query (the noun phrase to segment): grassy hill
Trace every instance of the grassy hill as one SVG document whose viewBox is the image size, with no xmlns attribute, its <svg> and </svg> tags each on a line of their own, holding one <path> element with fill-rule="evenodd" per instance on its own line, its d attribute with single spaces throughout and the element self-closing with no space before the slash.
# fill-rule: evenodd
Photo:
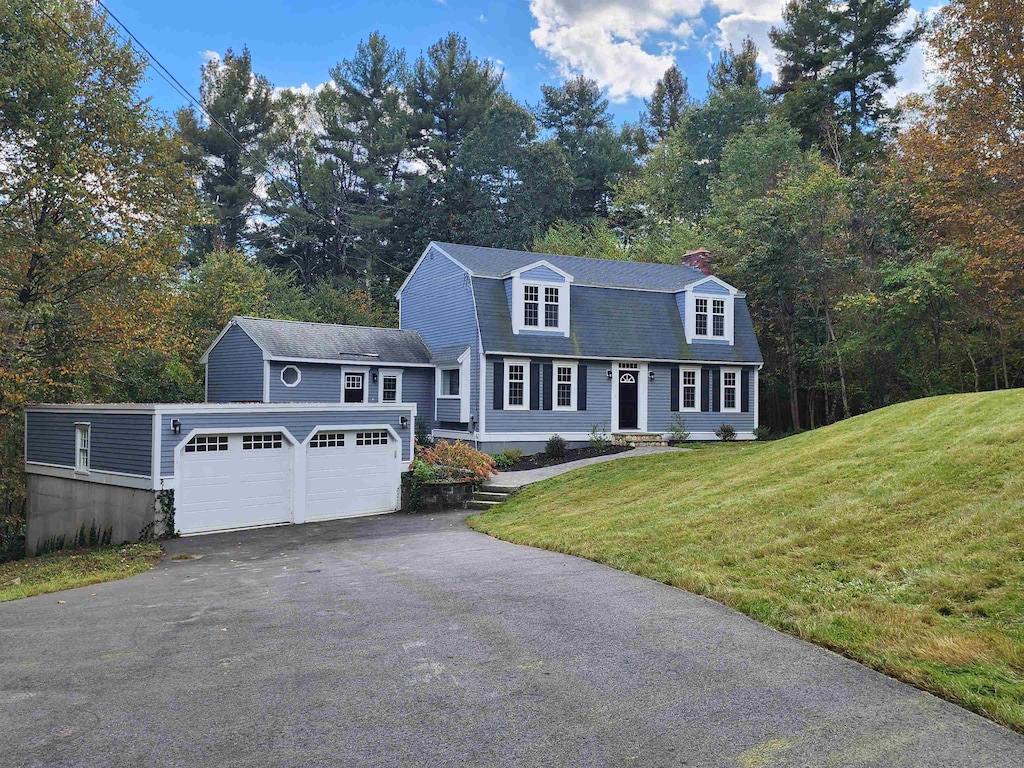
<svg viewBox="0 0 1024 768">
<path fill-rule="evenodd" d="M 470 520 L 472 527 L 507 540 L 577 555 L 698 593 L 735 608 L 764 623 L 829 648 L 965 706 L 1020 731 L 1024 731 L 1024 390 L 930 398 L 892 406 L 816 431 L 773 442 L 706 446 L 692 452 L 623 460 L 588 467 L 532 487 L 491 511 Z"/>
</svg>

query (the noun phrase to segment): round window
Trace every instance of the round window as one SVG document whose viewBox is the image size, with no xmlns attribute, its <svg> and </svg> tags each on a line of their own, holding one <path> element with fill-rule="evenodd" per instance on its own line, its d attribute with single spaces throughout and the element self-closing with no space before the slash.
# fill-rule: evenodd
<svg viewBox="0 0 1024 768">
<path fill-rule="evenodd" d="M 301 381 L 301 374 L 298 368 L 293 365 L 288 365 L 283 368 L 280 375 L 282 382 L 289 387 L 294 387 Z"/>
</svg>

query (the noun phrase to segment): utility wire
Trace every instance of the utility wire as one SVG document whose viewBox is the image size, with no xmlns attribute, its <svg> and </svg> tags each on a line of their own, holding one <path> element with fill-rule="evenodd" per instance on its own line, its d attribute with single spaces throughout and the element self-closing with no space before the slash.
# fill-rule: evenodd
<svg viewBox="0 0 1024 768">
<path fill-rule="evenodd" d="M 96 4 L 103 9 L 110 18 L 114 20 L 144 53 L 147 62 L 174 90 L 197 106 L 208 119 L 224 132 L 227 137 L 257 165 L 265 172 L 270 179 L 271 186 L 280 182 L 268 166 L 245 146 L 218 120 L 204 106 L 143 43 L 106 5 L 102 0 L 95 0 Z M 295 193 L 285 185 L 287 195 L 309 214 L 321 220 L 333 228 L 340 237 L 350 239 L 352 236 L 343 232 L 335 223 L 318 212 L 307 207 Z M 409 275 L 407 271 L 378 256 L 374 260 L 379 261 L 402 275 Z M 118 35 L 125 39 L 118 30 L 114 30 Z M 335 202 L 342 203 L 336 197 Z M 130 46 L 131 41 L 126 40 Z"/>
</svg>

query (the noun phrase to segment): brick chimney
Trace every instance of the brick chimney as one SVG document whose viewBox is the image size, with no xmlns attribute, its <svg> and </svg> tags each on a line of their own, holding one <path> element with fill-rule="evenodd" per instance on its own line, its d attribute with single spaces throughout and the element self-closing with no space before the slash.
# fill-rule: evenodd
<svg viewBox="0 0 1024 768">
<path fill-rule="evenodd" d="M 689 266 L 699 270 L 706 275 L 712 275 L 712 253 L 707 249 L 702 247 L 688 252 L 683 255 L 680 260 L 680 265 Z"/>
</svg>

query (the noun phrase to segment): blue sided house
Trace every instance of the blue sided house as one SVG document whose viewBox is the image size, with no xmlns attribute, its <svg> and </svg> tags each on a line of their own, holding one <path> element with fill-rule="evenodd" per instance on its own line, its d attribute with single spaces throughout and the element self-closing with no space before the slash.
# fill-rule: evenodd
<svg viewBox="0 0 1024 768">
<path fill-rule="evenodd" d="M 389 512 L 400 507 L 401 476 L 412 459 L 416 426 L 440 439 L 463 440 L 491 453 L 512 446 L 534 453 L 555 433 L 573 444 L 584 444 L 595 430 L 627 444 L 663 440 L 682 423 L 693 440 L 710 440 L 721 423 L 733 425 L 739 439 L 752 439 L 757 422 L 758 373 L 762 360 L 743 292 L 694 266 L 610 261 L 431 242 L 398 292 L 399 330 L 235 317 L 204 353 L 206 396 L 202 404 L 106 404 L 36 405 L 26 408 L 25 453 L 28 482 L 28 550 L 85 528 L 110 529 L 113 541 L 132 540 L 173 500 L 175 529 L 186 534 Z"/>
</svg>

